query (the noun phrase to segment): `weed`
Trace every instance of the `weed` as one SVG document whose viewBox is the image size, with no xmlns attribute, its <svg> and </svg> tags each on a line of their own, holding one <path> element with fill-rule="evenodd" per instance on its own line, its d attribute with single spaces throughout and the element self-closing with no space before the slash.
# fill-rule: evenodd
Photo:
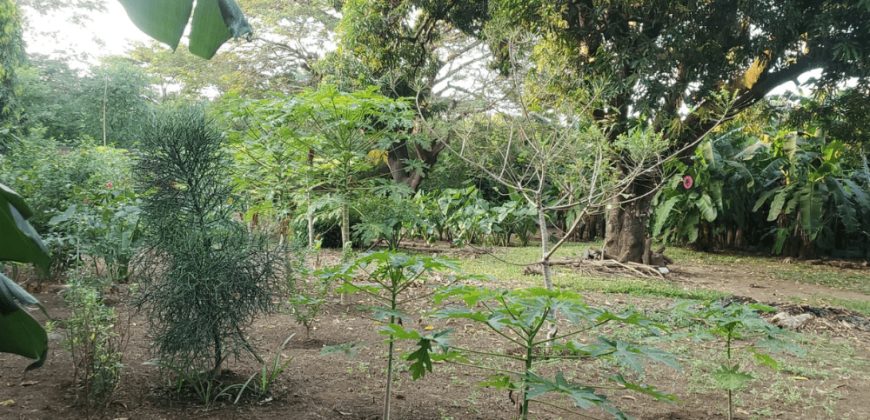
<svg viewBox="0 0 870 420">
<path fill-rule="evenodd" d="M 107 281 L 99 278 L 84 278 L 72 273 L 69 280 L 69 288 L 62 297 L 71 310 L 70 316 L 58 324 L 63 327 L 65 337 L 60 345 L 69 352 L 73 360 L 75 381 L 82 386 L 87 397 L 88 415 L 92 406 L 102 409 L 110 403 L 120 383 L 122 367 L 123 352 L 129 339 L 127 328 L 129 322 L 121 323 L 115 313 L 114 308 L 103 304 L 102 290 L 108 285 Z"/>
</svg>

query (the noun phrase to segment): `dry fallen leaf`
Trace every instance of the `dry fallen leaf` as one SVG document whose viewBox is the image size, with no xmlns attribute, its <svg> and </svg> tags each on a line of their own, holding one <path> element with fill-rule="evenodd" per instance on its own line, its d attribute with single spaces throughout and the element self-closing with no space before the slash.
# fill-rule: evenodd
<svg viewBox="0 0 870 420">
<path fill-rule="evenodd" d="M 10 406 L 14 404 L 14 400 L 10 399 L 5 401 L 0 402 L 0 406 Z"/>
<path fill-rule="evenodd" d="M 35 385 L 39 382 L 37 381 L 26 381 L 19 384 L 19 385 L 23 387 L 34 385 Z"/>
</svg>

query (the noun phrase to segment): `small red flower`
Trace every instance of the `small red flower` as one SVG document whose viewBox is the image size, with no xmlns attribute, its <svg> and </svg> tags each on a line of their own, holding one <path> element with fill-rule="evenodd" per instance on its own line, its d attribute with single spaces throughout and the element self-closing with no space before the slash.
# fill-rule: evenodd
<svg viewBox="0 0 870 420">
<path fill-rule="evenodd" d="M 105 185 L 109 188 L 112 188 L 113 186 L 114 185 L 110 182 L 109 182 Z"/>
<path fill-rule="evenodd" d="M 84 198 L 83 202 L 86 203 L 88 203 L 88 198 Z"/>
<path fill-rule="evenodd" d="M 690 189 L 692 187 L 693 183 L 693 179 L 692 177 L 687 175 L 683 179 L 683 185 L 686 189 Z"/>
</svg>

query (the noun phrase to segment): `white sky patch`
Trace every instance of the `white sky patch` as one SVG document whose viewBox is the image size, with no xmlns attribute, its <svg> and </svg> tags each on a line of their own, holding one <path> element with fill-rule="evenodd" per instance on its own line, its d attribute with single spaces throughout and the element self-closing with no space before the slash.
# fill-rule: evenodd
<svg viewBox="0 0 870 420">
<path fill-rule="evenodd" d="M 82 26 L 68 22 L 69 14 L 54 14 L 45 16 L 25 8 L 26 17 L 29 21 L 30 27 L 23 35 L 25 43 L 26 52 L 51 55 L 56 52 L 78 56 L 84 53 L 92 57 L 83 63 L 69 63 L 74 68 L 86 68 L 97 63 L 97 58 L 110 55 L 124 55 L 132 46 L 133 42 L 148 42 L 151 38 L 138 29 L 129 18 L 119 2 L 112 0 L 106 2 L 106 12 L 90 12 L 91 21 Z M 41 37 L 37 34 L 44 31 L 54 31 L 58 38 Z"/>
</svg>

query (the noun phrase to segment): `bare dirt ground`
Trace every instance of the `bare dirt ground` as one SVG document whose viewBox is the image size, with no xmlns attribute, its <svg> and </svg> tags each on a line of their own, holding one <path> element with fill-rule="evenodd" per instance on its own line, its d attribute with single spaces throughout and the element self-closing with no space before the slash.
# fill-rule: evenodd
<svg viewBox="0 0 870 420">
<path fill-rule="evenodd" d="M 207 408 L 192 397 L 173 393 L 168 375 L 145 363 L 151 356 L 143 318 L 135 317 L 130 328 L 131 340 L 125 353 L 122 383 L 113 402 L 106 411 L 92 418 L 121 419 L 295 419 L 380 420 L 386 365 L 386 347 L 375 323 L 357 306 L 370 304 L 357 295 L 350 304 L 330 303 L 317 321 L 311 340 L 305 340 L 305 331 L 290 315 L 276 314 L 260 318 L 245 332 L 263 357 L 272 358 L 277 347 L 291 333 L 296 333 L 282 354 L 294 358 L 286 372 L 278 378 L 269 395 L 243 399 L 237 406 L 224 399 Z M 846 335 L 835 332 L 812 343 L 824 342 L 845 350 L 830 357 L 809 356 L 804 360 L 789 360 L 792 371 L 758 375 L 759 379 L 739 396 L 735 419 L 870 419 L 870 333 L 858 329 Z M 411 381 L 410 372 L 402 368 L 393 391 L 393 418 L 410 420 L 513 419 L 516 411 L 508 392 L 474 386 L 487 377 L 481 372 L 453 366 L 436 365 L 435 372 L 418 381 Z M 89 417 L 76 398 L 75 385 L 71 381 L 73 369 L 68 355 L 53 337 L 48 362 L 22 381 L 22 371 L 29 361 L 13 355 L 0 354 L 0 419 L 76 419 Z M 651 365 L 643 380 L 679 397 L 677 405 L 658 402 L 639 394 L 615 393 L 609 397 L 635 419 L 727 419 L 724 394 L 699 385 L 709 373 L 702 360 L 682 360 L 683 372 Z M 852 299 L 870 299 L 868 296 L 822 287 L 768 279 L 761 283 L 751 270 L 738 267 L 677 265 L 672 281 L 689 286 L 716 289 L 766 302 L 784 301 L 788 298 L 821 294 Z M 511 349 L 495 335 L 470 323 L 448 323 L 418 316 L 405 324 L 455 329 L 457 343 L 489 350 Z M 647 311 L 666 310 L 669 300 L 615 295 L 588 294 L 590 305 L 629 306 Z M 597 408 L 577 415 L 539 405 L 532 407 L 532 419 L 560 419 L 613 418 Z M 249 358 L 229 363 L 223 377 L 227 383 L 242 382 L 260 367 Z M 62 318 L 68 313 L 60 299 L 61 286 L 56 285 L 37 295 L 53 317 Z M 587 363 L 560 366 L 578 378 L 596 378 L 599 371 L 616 367 Z M 320 354 L 323 345 L 335 345 L 353 341 L 365 347 L 354 357 Z M 119 294 L 116 310 L 123 316 L 128 310 Z M 695 357 L 718 357 L 714 349 Z M 689 341 L 673 344 L 686 347 L 700 346 Z M 546 366 L 543 370 L 553 374 L 558 366 Z M 338 254 L 330 253 L 324 264 L 329 264 Z"/>
</svg>

